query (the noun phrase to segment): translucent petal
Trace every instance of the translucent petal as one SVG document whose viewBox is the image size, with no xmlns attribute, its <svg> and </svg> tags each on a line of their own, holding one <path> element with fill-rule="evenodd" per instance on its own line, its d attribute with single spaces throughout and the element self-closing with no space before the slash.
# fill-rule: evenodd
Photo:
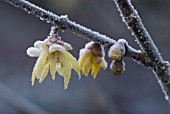
<svg viewBox="0 0 170 114">
<path fill-rule="evenodd" d="M 39 48 L 43 48 L 47 45 L 46 44 L 44 41 L 37 41 L 34 43 L 34 47 Z"/>
<path fill-rule="evenodd" d="M 92 47 L 94 43 L 94 41 L 92 41 L 90 42 L 85 45 L 85 49 L 87 49 L 92 48 Z"/>
<path fill-rule="evenodd" d="M 102 63 L 101 61 L 100 66 L 104 69 L 108 68 L 107 67 L 107 63 L 103 57 L 102 59 Z"/>
<path fill-rule="evenodd" d="M 99 71 L 101 66 L 99 65 L 101 64 L 95 64 L 92 66 L 92 70 L 91 74 L 93 77 L 95 79 Z"/>
<path fill-rule="evenodd" d="M 49 64 L 50 63 L 46 64 L 44 68 L 41 76 L 39 80 L 39 83 L 42 83 L 44 79 L 45 79 L 48 74 L 49 70 Z"/>
<path fill-rule="evenodd" d="M 79 67 L 81 71 L 83 69 L 83 65 L 85 62 L 88 56 L 83 56 L 79 58 Z"/>
<path fill-rule="evenodd" d="M 71 45 L 68 43 L 64 42 L 63 45 L 63 47 L 67 50 L 72 50 L 73 49 Z"/>
<path fill-rule="evenodd" d="M 49 53 L 51 53 L 55 51 L 65 52 L 66 51 L 64 47 L 58 44 L 54 44 L 50 46 L 49 49 Z"/>
<path fill-rule="evenodd" d="M 56 69 L 59 75 L 62 76 L 63 76 L 63 68 L 61 64 L 62 63 L 56 63 Z"/>
<path fill-rule="evenodd" d="M 27 49 L 27 55 L 29 55 L 31 57 L 38 57 L 40 54 L 40 49 L 32 47 L 31 47 Z"/>
<path fill-rule="evenodd" d="M 57 70 L 56 69 L 56 64 L 57 62 L 55 58 L 55 54 L 50 54 L 49 58 L 50 60 L 50 72 L 53 80 L 55 80 L 55 75 Z"/>
<path fill-rule="evenodd" d="M 90 69 L 91 65 L 91 56 L 86 56 L 86 58 L 83 64 L 82 69 L 82 73 L 86 75 L 87 77 L 88 75 L 88 74 L 91 68 Z"/>
<path fill-rule="evenodd" d="M 81 78 L 80 69 L 77 61 L 70 53 L 66 51 L 65 54 L 70 63 L 73 68 L 78 74 L 79 76 L 79 80 Z"/>
<path fill-rule="evenodd" d="M 41 77 L 42 73 L 44 68 L 47 63 L 48 57 L 48 48 L 43 50 L 42 50 L 38 59 L 36 63 L 36 77 L 39 78 Z"/>
<path fill-rule="evenodd" d="M 31 77 L 32 86 L 34 86 L 34 84 L 36 76 L 36 65 L 35 65 L 32 72 L 32 79 Z"/>
<path fill-rule="evenodd" d="M 62 63 L 63 69 L 64 83 L 64 87 L 66 90 L 70 81 L 71 75 L 71 68 L 70 63 L 69 63 L 67 58 L 65 54 L 64 53 L 60 53 L 59 56 L 60 62 Z"/>
</svg>

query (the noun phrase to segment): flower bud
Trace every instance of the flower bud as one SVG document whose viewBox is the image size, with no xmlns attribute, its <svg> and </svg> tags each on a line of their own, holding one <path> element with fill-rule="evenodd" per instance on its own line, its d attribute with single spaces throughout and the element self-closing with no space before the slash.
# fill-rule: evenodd
<svg viewBox="0 0 170 114">
<path fill-rule="evenodd" d="M 125 64 L 123 60 L 113 60 L 110 66 L 110 70 L 111 69 L 113 74 L 116 75 L 120 75 L 124 72 L 125 68 Z"/>
<path fill-rule="evenodd" d="M 125 43 L 124 42 L 119 42 L 120 41 L 116 42 L 114 45 L 111 46 L 107 56 L 108 55 L 111 59 L 113 59 L 113 60 L 121 60 L 123 56 L 125 55 Z M 121 41 L 121 40 L 120 40 Z"/>
</svg>

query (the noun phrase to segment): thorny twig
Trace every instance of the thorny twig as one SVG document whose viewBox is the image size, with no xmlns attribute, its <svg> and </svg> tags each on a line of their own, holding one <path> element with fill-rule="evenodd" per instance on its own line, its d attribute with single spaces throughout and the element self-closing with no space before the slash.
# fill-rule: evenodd
<svg viewBox="0 0 170 114">
<path fill-rule="evenodd" d="M 160 84 L 164 93 L 165 93 L 166 99 L 170 102 L 169 98 L 170 96 L 170 73 L 169 64 L 163 61 L 163 60 L 157 49 L 150 36 L 144 27 L 139 16 L 138 16 L 137 12 L 133 7 L 130 1 L 131 0 L 114 0 L 122 17 L 122 18 L 135 36 L 139 43 L 141 47 L 142 51 L 137 50 L 126 44 L 126 52 L 125 56 L 133 58 L 133 59 L 147 67 L 148 67 L 152 68 L 157 77 Z M 40 18 L 40 19 L 57 26 L 62 30 L 66 30 L 82 36 L 86 38 L 91 41 L 94 41 L 103 45 L 107 47 L 109 47 L 115 43 L 116 41 L 111 38 L 108 37 L 97 32 L 93 31 L 74 22 L 70 21 L 67 17 L 68 16 L 59 16 L 37 6 L 25 0 L 2 0 L 9 3 L 31 14 L 35 15 Z"/>
</svg>

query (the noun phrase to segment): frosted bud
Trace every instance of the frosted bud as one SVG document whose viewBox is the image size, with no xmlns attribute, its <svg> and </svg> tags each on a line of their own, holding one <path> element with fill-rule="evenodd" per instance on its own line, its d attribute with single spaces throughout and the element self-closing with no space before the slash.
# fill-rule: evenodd
<svg viewBox="0 0 170 114">
<path fill-rule="evenodd" d="M 38 48 L 42 48 L 47 44 L 43 41 L 37 41 L 34 43 L 34 47 Z"/>
<path fill-rule="evenodd" d="M 51 53 L 55 51 L 65 52 L 66 51 L 64 47 L 58 44 L 54 44 L 50 46 L 49 49 L 49 53 Z"/>
<path fill-rule="evenodd" d="M 124 55 L 125 55 L 125 50 L 126 52 L 125 47 L 125 43 L 123 42 L 118 42 L 120 41 L 117 42 L 113 45 L 110 47 L 108 54 L 109 57 L 114 60 L 121 60 Z"/>
<path fill-rule="evenodd" d="M 113 74 L 115 75 L 119 75 L 123 73 L 125 69 L 125 64 L 123 60 L 113 60 L 110 66 L 110 70 L 111 69 Z"/>
<path fill-rule="evenodd" d="M 40 54 L 40 49 L 32 47 L 31 47 L 27 49 L 27 55 L 29 55 L 31 57 L 38 57 Z"/>
</svg>

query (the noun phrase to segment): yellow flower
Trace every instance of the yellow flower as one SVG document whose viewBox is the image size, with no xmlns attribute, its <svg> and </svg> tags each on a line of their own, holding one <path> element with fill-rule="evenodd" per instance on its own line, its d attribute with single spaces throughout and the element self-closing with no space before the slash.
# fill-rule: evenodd
<svg viewBox="0 0 170 114">
<path fill-rule="evenodd" d="M 106 69 L 107 67 L 107 63 L 104 58 L 105 55 L 104 50 L 102 46 L 92 41 L 92 42 L 87 43 L 85 47 L 85 48 L 80 50 L 80 56 L 78 62 L 79 60 L 79 65 L 80 69 L 85 76 L 89 76 L 88 75 L 91 69 L 91 76 L 92 74 L 93 78 L 96 78 L 97 74 L 102 66 L 103 69 Z"/>
<path fill-rule="evenodd" d="M 48 38 L 43 41 L 37 41 L 34 43 L 34 47 L 31 47 L 27 49 L 27 54 L 31 57 L 38 57 L 38 58 L 33 69 L 31 82 L 32 80 L 32 85 L 33 87 L 36 78 L 39 79 L 39 83 L 43 83 L 41 82 L 47 77 L 49 70 L 54 81 L 56 72 L 60 73 L 58 74 L 64 77 L 64 88 L 66 89 L 68 86 L 71 76 L 71 71 L 72 67 L 78 74 L 79 75 L 79 79 L 81 78 L 80 71 L 77 60 L 66 50 L 71 50 L 72 48 L 70 44 L 64 42 L 59 39 L 53 38 Z"/>
</svg>

